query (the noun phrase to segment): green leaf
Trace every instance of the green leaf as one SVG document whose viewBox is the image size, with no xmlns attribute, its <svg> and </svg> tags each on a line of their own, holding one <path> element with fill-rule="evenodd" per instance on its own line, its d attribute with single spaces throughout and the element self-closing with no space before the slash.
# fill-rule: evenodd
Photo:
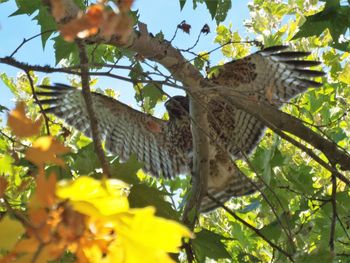
<svg viewBox="0 0 350 263">
<path fill-rule="evenodd" d="M 162 100 L 163 96 L 162 87 L 158 85 L 158 86 L 152 83 L 150 83 L 143 87 L 142 91 L 144 98 L 149 98 L 149 108 L 151 109 L 155 107 L 157 103 L 158 102 Z"/>
<path fill-rule="evenodd" d="M 154 206 L 156 209 L 156 214 L 159 216 L 175 220 L 179 220 L 179 214 L 172 207 L 170 203 L 164 200 L 166 193 L 159 190 L 144 183 L 134 184 L 131 189 L 128 197 L 131 207 L 136 208 L 140 208 L 148 206 Z"/>
<path fill-rule="evenodd" d="M 338 43 L 339 36 L 347 31 L 350 26 L 350 7 L 344 6 L 340 6 L 339 0 L 334 0 L 330 1 L 327 1 L 325 7 L 322 11 L 311 16 L 306 17 L 305 23 L 301 26 L 299 31 L 292 39 L 294 40 L 302 37 L 317 36 L 321 35 L 324 30 L 328 29 L 334 41 L 334 42 Z"/>
<path fill-rule="evenodd" d="M 205 3 L 211 15 L 212 19 L 214 19 L 216 15 L 218 6 L 219 0 L 206 0 Z"/>
<path fill-rule="evenodd" d="M 339 75 L 339 80 L 346 84 L 350 85 L 350 63 L 347 63 L 344 68 L 342 72 Z"/>
<path fill-rule="evenodd" d="M 95 152 L 94 147 L 92 142 L 91 141 L 88 145 L 79 149 L 77 153 L 72 154 L 68 154 L 65 156 L 70 156 L 73 160 L 73 164 L 72 162 L 71 168 L 78 172 L 81 175 L 88 175 L 92 173 L 95 173 L 95 169 L 100 168 L 100 162 Z"/>
<path fill-rule="evenodd" d="M 12 174 L 12 165 L 14 161 L 12 157 L 8 155 L 3 155 L 5 156 L 0 157 L 0 175 Z"/>
<path fill-rule="evenodd" d="M 334 255 L 333 257 L 332 253 L 326 248 L 322 249 L 318 249 L 317 251 L 314 251 L 310 254 L 304 254 L 296 258 L 296 262 L 319 263 L 321 262 L 324 263 L 330 263 L 334 262 L 333 259 Z"/>
<path fill-rule="evenodd" d="M 9 110 L 6 106 L 0 105 L 0 113 L 2 113 L 6 111 L 10 111 Z"/>
<path fill-rule="evenodd" d="M 45 48 L 45 45 L 50 36 L 54 33 L 49 31 L 54 30 L 58 27 L 57 26 L 56 23 L 53 18 L 51 14 L 49 13 L 47 7 L 45 6 L 41 6 L 43 7 L 40 7 L 38 15 L 33 18 L 33 20 L 37 20 L 38 25 L 42 26 L 41 27 L 41 31 L 42 35 L 41 34 L 42 43 L 42 47 Z"/>
<path fill-rule="evenodd" d="M 196 238 L 192 241 L 192 245 L 194 250 L 194 253 L 198 262 L 205 262 L 206 257 L 216 260 L 226 258 L 230 259 L 231 257 L 227 250 L 225 245 L 220 241 L 228 238 L 222 236 L 211 231 L 203 228 L 200 232 L 195 233 Z"/>
<path fill-rule="evenodd" d="M 197 69 L 202 70 L 205 64 L 209 62 L 209 53 L 207 52 L 201 52 L 197 55 L 199 56 L 196 56 L 194 60 L 194 64 Z"/>
<path fill-rule="evenodd" d="M 281 232 L 281 227 L 277 221 L 273 221 L 273 222 L 263 227 L 260 231 L 265 237 L 271 240 L 278 240 L 281 235 L 282 231 Z"/>
<path fill-rule="evenodd" d="M 224 21 L 226 19 L 228 12 L 231 8 L 232 4 L 231 1 L 224 0 L 220 0 L 218 4 L 217 10 L 215 18 L 217 24 Z"/>
<path fill-rule="evenodd" d="M 55 61 L 56 65 L 63 59 L 69 59 L 72 54 L 78 54 L 78 49 L 75 43 L 71 43 L 64 40 L 61 36 L 58 36 L 53 39 L 54 41 L 55 57 Z"/>
<path fill-rule="evenodd" d="M 112 161 L 111 166 L 111 172 L 112 178 L 116 178 L 122 180 L 127 183 L 131 184 L 135 184 L 139 183 L 139 179 L 136 175 L 138 170 L 142 168 L 143 164 L 138 161 L 135 154 L 132 154 L 127 162 L 121 163 L 120 163 L 118 158 Z"/>
<path fill-rule="evenodd" d="M 180 10 L 182 10 L 186 2 L 186 0 L 179 0 L 180 6 Z"/>
<path fill-rule="evenodd" d="M 40 8 L 41 4 L 41 0 L 16 0 L 16 2 L 18 9 L 12 14 L 10 16 L 20 15 L 24 14 L 31 15 L 37 10 Z"/>
<path fill-rule="evenodd" d="M 6 75 L 6 73 L 1 73 L 0 76 L 0 78 L 3 82 L 10 90 L 13 94 L 17 96 L 18 94 L 17 86 L 16 85 L 13 80 Z"/>
<path fill-rule="evenodd" d="M 331 46 L 332 47 L 345 52 L 350 52 L 350 43 L 348 40 L 347 42 L 339 43 L 332 43 Z"/>
</svg>

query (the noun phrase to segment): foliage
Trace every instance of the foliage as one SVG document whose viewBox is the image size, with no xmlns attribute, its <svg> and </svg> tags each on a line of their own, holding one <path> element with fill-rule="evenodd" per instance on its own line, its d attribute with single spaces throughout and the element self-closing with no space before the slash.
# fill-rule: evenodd
<svg viewBox="0 0 350 263">
<path fill-rule="evenodd" d="M 75 180 L 62 180 L 57 184 L 56 174 L 52 173 L 46 178 L 44 168 L 45 164 L 52 163 L 63 166 L 66 164 L 57 156 L 66 153 L 69 149 L 49 136 L 42 136 L 35 140 L 32 145 L 27 149 L 25 158 L 37 166 L 38 170 L 35 181 L 36 185 L 36 190 L 29 200 L 27 208 L 29 218 L 25 219 L 23 214 L 18 210 L 13 210 L 10 203 L 11 199 L 7 197 L 7 189 L 10 185 L 4 176 L 1 182 L 2 186 L 0 196 L 5 199 L 7 210 L 18 220 L 13 220 L 7 215 L 0 221 L 0 229 L 2 234 L 6 234 L 6 244 L 3 239 L 1 248 L 10 252 L 3 258 L 4 262 L 15 260 L 38 262 L 60 259 L 66 251 L 73 252 L 79 262 L 139 262 L 143 260 L 150 262 L 172 262 L 168 254 L 178 252 L 182 237 L 191 237 L 191 233 L 188 229 L 176 222 L 155 216 L 155 209 L 150 207 L 130 209 L 128 198 L 129 185 L 117 179 L 105 179 L 97 180 L 87 176 L 80 176 Z M 19 103 L 15 109 L 9 113 L 9 125 L 16 136 L 27 137 L 38 134 L 37 122 L 31 122 L 29 118 L 25 116 L 24 103 Z M 27 131 L 26 135 L 21 131 Z M 25 234 L 25 238 L 19 238 Z"/>
<path fill-rule="evenodd" d="M 0 247 L 5 263 L 18 258 L 24 262 L 37 262 L 49 260 L 92 262 L 121 262 L 123 258 L 129 262 L 162 262 L 171 260 L 167 252 L 177 253 L 183 236 L 187 240 L 194 236 L 176 221 L 180 221 L 183 205 L 188 195 L 189 178 L 181 177 L 171 180 L 152 178 L 140 170 L 142 166 L 133 155 L 127 163 L 122 163 L 114 156 L 107 156 L 112 172 L 112 179 L 105 179 L 101 171 L 101 166 L 90 139 L 49 114 L 49 121 L 42 118 L 31 89 L 32 85 L 51 83 L 48 78 L 41 79 L 33 73 L 19 74 L 15 79 L 2 71 L 0 78 L 14 95 L 19 105 L 9 113 L 8 127 L 1 127 L 0 144 L 0 188 L 1 230 Z M 254 153 L 247 160 L 238 162 L 239 167 L 251 178 L 262 178 L 266 184 L 262 194 L 257 193 L 240 198 L 233 198 L 226 205 L 234 215 L 221 208 L 201 216 L 194 232 L 196 237 L 190 242 L 197 262 L 205 262 L 207 258 L 224 262 L 287 262 L 291 260 L 281 251 L 271 246 L 271 242 L 293 257 L 294 262 L 349 262 L 350 250 L 349 186 L 337 180 L 335 196 L 332 187 L 331 174 L 302 150 L 268 130 Z M 313 51 L 309 60 L 322 60 L 327 75 L 322 88 L 309 90 L 286 105 L 282 110 L 297 117 L 315 131 L 349 152 L 350 118 L 348 113 L 350 108 L 350 76 L 349 45 L 350 5 L 339 0 L 313 1 L 292 0 L 286 1 L 270 1 L 254 0 L 249 3 L 250 19 L 246 21 L 245 27 L 252 37 L 268 46 L 279 45 L 288 42 L 294 49 Z M 87 47 L 91 69 L 98 71 L 105 64 L 111 63 L 115 66 L 125 62 L 129 73 L 123 75 L 134 87 L 136 100 L 144 112 L 153 114 L 157 106 L 167 98 L 162 89 L 165 85 L 176 86 L 176 82 L 156 65 L 150 75 L 148 62 L 128 50 L 101 44 Z M 47 7 L 39 0 L 16 0 L 18 9 L 13 15 L 29 15 L 40 25 L 43 48 L 52 39 L 57 65 L 74 66 L 80 64 L 76 43 L 68 42 L 80 30 L 79 21 L 75 21 L 75 32 L 64 30 L 61 35 L 53 34 L 58 28 Z M 218 23 L 214 42 L 220 45 L 223 60 L 242 58 L 254 51 L 249 43 L 236 44 L 248 38 L 233 30 L 233 25 L 221 24 L 234 2 L 223 0 L 194 0 L 192 8 L 204 3 L 211 17 Z M 88 10 L 84 19 L 91 22 L 92 12 L 111 16 L 105 23 L 119 19 L 111 10 L 85 6 L 86 1 L 76 0 L 82 10 Z M 210 60 L 211 52 L 202 51 L 192 61 L 202 71 Z M 332 200 L 336 200 L 336 217 L 334 251 L 329 246 L 334 214 Z M 89 25 L 87 34 L 92 35 L 100 29 L 101 20 Z M 128 27 L 138 19 L 135 13 L 128 22 Z M 182 8 L 191 1 L 179 0 Z M 207 75 L 215 74 L 215 64 Z M 322 160 L 326 160 L 324 155 L 314 150 Z M 179 259 L 185 261 L 186 254 L 182 252 Z M 72 84 L 80 84 L 77 79 L 71 78 Z M 50 126 L 50 135 L 47 134 L 46 123 Z M 0 105 L 0 111 L 8 112 L 6 108 Z M 156 82 L 161 77 L 168 83 Z M 113 95 L 111 91 L 105 90 L 104 94 Z M 239 218 L 253 227 L 247 227 Z M 125 29 L 121 35 L 130 33 Z M 91 78 L 92 87 L 96 80 Z M 343 172 L 348 178 L 350 172 Z"/>
</svg>

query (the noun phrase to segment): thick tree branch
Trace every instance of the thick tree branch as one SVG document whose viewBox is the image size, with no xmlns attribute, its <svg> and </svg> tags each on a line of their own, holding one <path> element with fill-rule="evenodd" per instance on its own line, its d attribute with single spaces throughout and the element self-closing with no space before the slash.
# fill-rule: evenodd
<svg viewBox="0 0 350 263">
<path fill-rule="evenodd" d="M 100 139 L 101 138 L 99 134 L 98 123 L 96 115 L 93 108 L 92 98 L 91 96 L 89 84 L 88 65 L 88 58 L 86 53 L 85 46 L 81 41 L 76 41 L 79 49 L 79 54 L 81 66 L 82 93 L 86 104 L 86 107 L 90 122 L 92 136 L 95 150 L 100 160 L 104 175 L 110 178 L 110 171 L 108 163 L 104 153 Z"/>
<path fill-rule="evenodd" d="M 207 112 L 202 110 L 198 97 L 190 97 L 190 113 L 192 122 L 191 125 L 193 140 L 193 155 L 192 186 L 190 196 L 186 204 L 184 211 L 183 218 L 183 222 L 192 229 L 194 227 L 200 207 L 201 202 L 203 198 L 207 193 L 207 188 L 209 173 L 209 137 L 206 135 L 209 129 L 209 125 L 207 119 Z"/>
<path fill-rule="evenodd" d="M 227 90 L 227 88 L 221 87 L 214 87 L 212 88 L 208 88 L 214 95 L 218 95 L 226 98 L 230 103 L 252 115 L 264 123 L 267 127 L 277 127 L 282 131 L 290 133 L 296 136 L 323 152 L 331 163 L 339 164 L 343 170 L 350 170 L 350 155 L 338 148 L 335 143 L 326 139 L 309 128 L 304 125 L 300 120 L 273 107 L 266 102 L 254 100 L 245 95 L 240 94 L 234 91 Z M 342 177 L 338 179 L 344 181 Z"/>
</svg>

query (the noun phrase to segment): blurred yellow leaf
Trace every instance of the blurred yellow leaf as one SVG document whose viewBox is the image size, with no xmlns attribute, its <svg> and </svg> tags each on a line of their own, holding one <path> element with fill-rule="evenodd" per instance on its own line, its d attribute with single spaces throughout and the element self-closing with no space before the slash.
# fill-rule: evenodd
<svg viewBox="0 0 350 263">
<path fill-rule="evenodd" d="M 23 234 L 25 230 L 21 223 L 19 221 L 11 219 L 7 214 L 6 216 L 4 216 L 0 222 L 0 234 L 1 232 L 0 241 L 0 249 L 3 250 L 9 250 L 13 248 L 13 247 L 22 235 Z"/>
<path fill-rule="evenodd" d="M 28 137 L 33 136 L 39 134 L 40 129 L 42 121 L 41 117 L 36 121 L 34 122 L 30 119 L 26 117 L 25 112 L 25 104 L 24 102 L 20 102 L 16 104 L 16 108 L 9 113 L 8 118 L 8 126 L 12 129 L 13 133 L 19 137 Z"/>
<path fill-rule="evenodd" d="M 112 179 L 101 181 L 85 176 L 81 176 L 73 181 L 61 181 L 56 190 L 56 195 L 63 199 L 69 199 L 75 210 L 87 215 L 94 216 L 98 214 L 106 215 L 110 215 L 126 211 L 130 208 L 129 207 L 127 196 L 129 185 L 119 180 Z"/>
<path fill-rule="evenodd" d="M 69 148 L 66 147 L 52 137 L 50 136 L 44 136 L 37 139 L 33 144 L 26 152 L 26 159 L 30 161 L 39 167 L 43 167 L 45 164 L 50 163 L 59 165 L 63 167 L 66 165 L 63 160 L 58 158 L 57 155 L 63 154 L 69 152 Z"/>
<path fill-rule="evenodd" d="M 109 262 L 174 262 L 167 254 L 179 252 L 179 248 L 183 237 L 192 238 L 192 233 L 185 227 L 174 221 L 155 216 L 155 210 L 152 206 L 140 209 L 131 209 L 127 212 L 109 217 L 111 223 L 115 225 L 115 230 L 119 237 L 110 245 L 110 253 L 108 254 Z M 107 258 L 105 262 L 108 262 Z"/>
</svg>

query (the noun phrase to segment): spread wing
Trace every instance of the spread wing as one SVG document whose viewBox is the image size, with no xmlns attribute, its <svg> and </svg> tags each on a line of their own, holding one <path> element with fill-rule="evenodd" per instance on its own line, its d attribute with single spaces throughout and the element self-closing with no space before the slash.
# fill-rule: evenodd
<svg viewBox="0 0 350 263">
<path fill-rule="evenodd" d="M 314 70 L 310 70 L 309 67 L 317 66 L 321 62 L 315 61 L 301 60 L 311 54 L 308 52 L 302 52 L 284 51 L 288 46 L 277 46 L 264 49 L 242 59 L 230 62 L 224 65 L 220 70 L 220 74 L 212 81 L 217 84 L 247 95 L 259 100 L 265 100 L 275 107 L 279 107 L 294 97 L 311 87 L 318 87 L 323 84 L 312 80 L 309 78 L 323 76 L 325 72 Z M 239 152 L 249 153 L 254 149 L 260 138 L 264 129 L 264 124 L 246 112 L 226 104 L 224 99 L 218 99 L 215 104 L 224 105 L 226 114 L 223 118 L 226 120 L 226 125 L 232 128 L 226 135 L 227 139 L 226 147 L 234 156 L 239 156 Z"/>
<path fill-rule="evenodd" d="M 189 172 L 185 154 L 168 140 L 167 127 L 167 122 L 135 110 L 128 106 L 116 100 L 98 93 L 92 93 L 93 106 L 98 122 L 98 128 L 107 150 L 112 153 L 118 154 L 122 161 L 126 161 L 133 152 L 137 157 L 139 161 L 144 163 L 144 170 L 149 173 L 155 176 L 163 176 L 169 178 L 173 177 L 181 173 Z M 53 114 L 60 118 L 64 119 L 66 123 L 85 133 L 87 136 L 91 137 L 90 123 L 81 90 L 62 84 L 57 84 L 54 86 L 39 86 L 43 90 L 36 93 L 41 97 L 40 103 L 45 106 L 44 112 Z M 44 97 L 48 97 L 48 99 L 41 99 Z"/>
</svg>

